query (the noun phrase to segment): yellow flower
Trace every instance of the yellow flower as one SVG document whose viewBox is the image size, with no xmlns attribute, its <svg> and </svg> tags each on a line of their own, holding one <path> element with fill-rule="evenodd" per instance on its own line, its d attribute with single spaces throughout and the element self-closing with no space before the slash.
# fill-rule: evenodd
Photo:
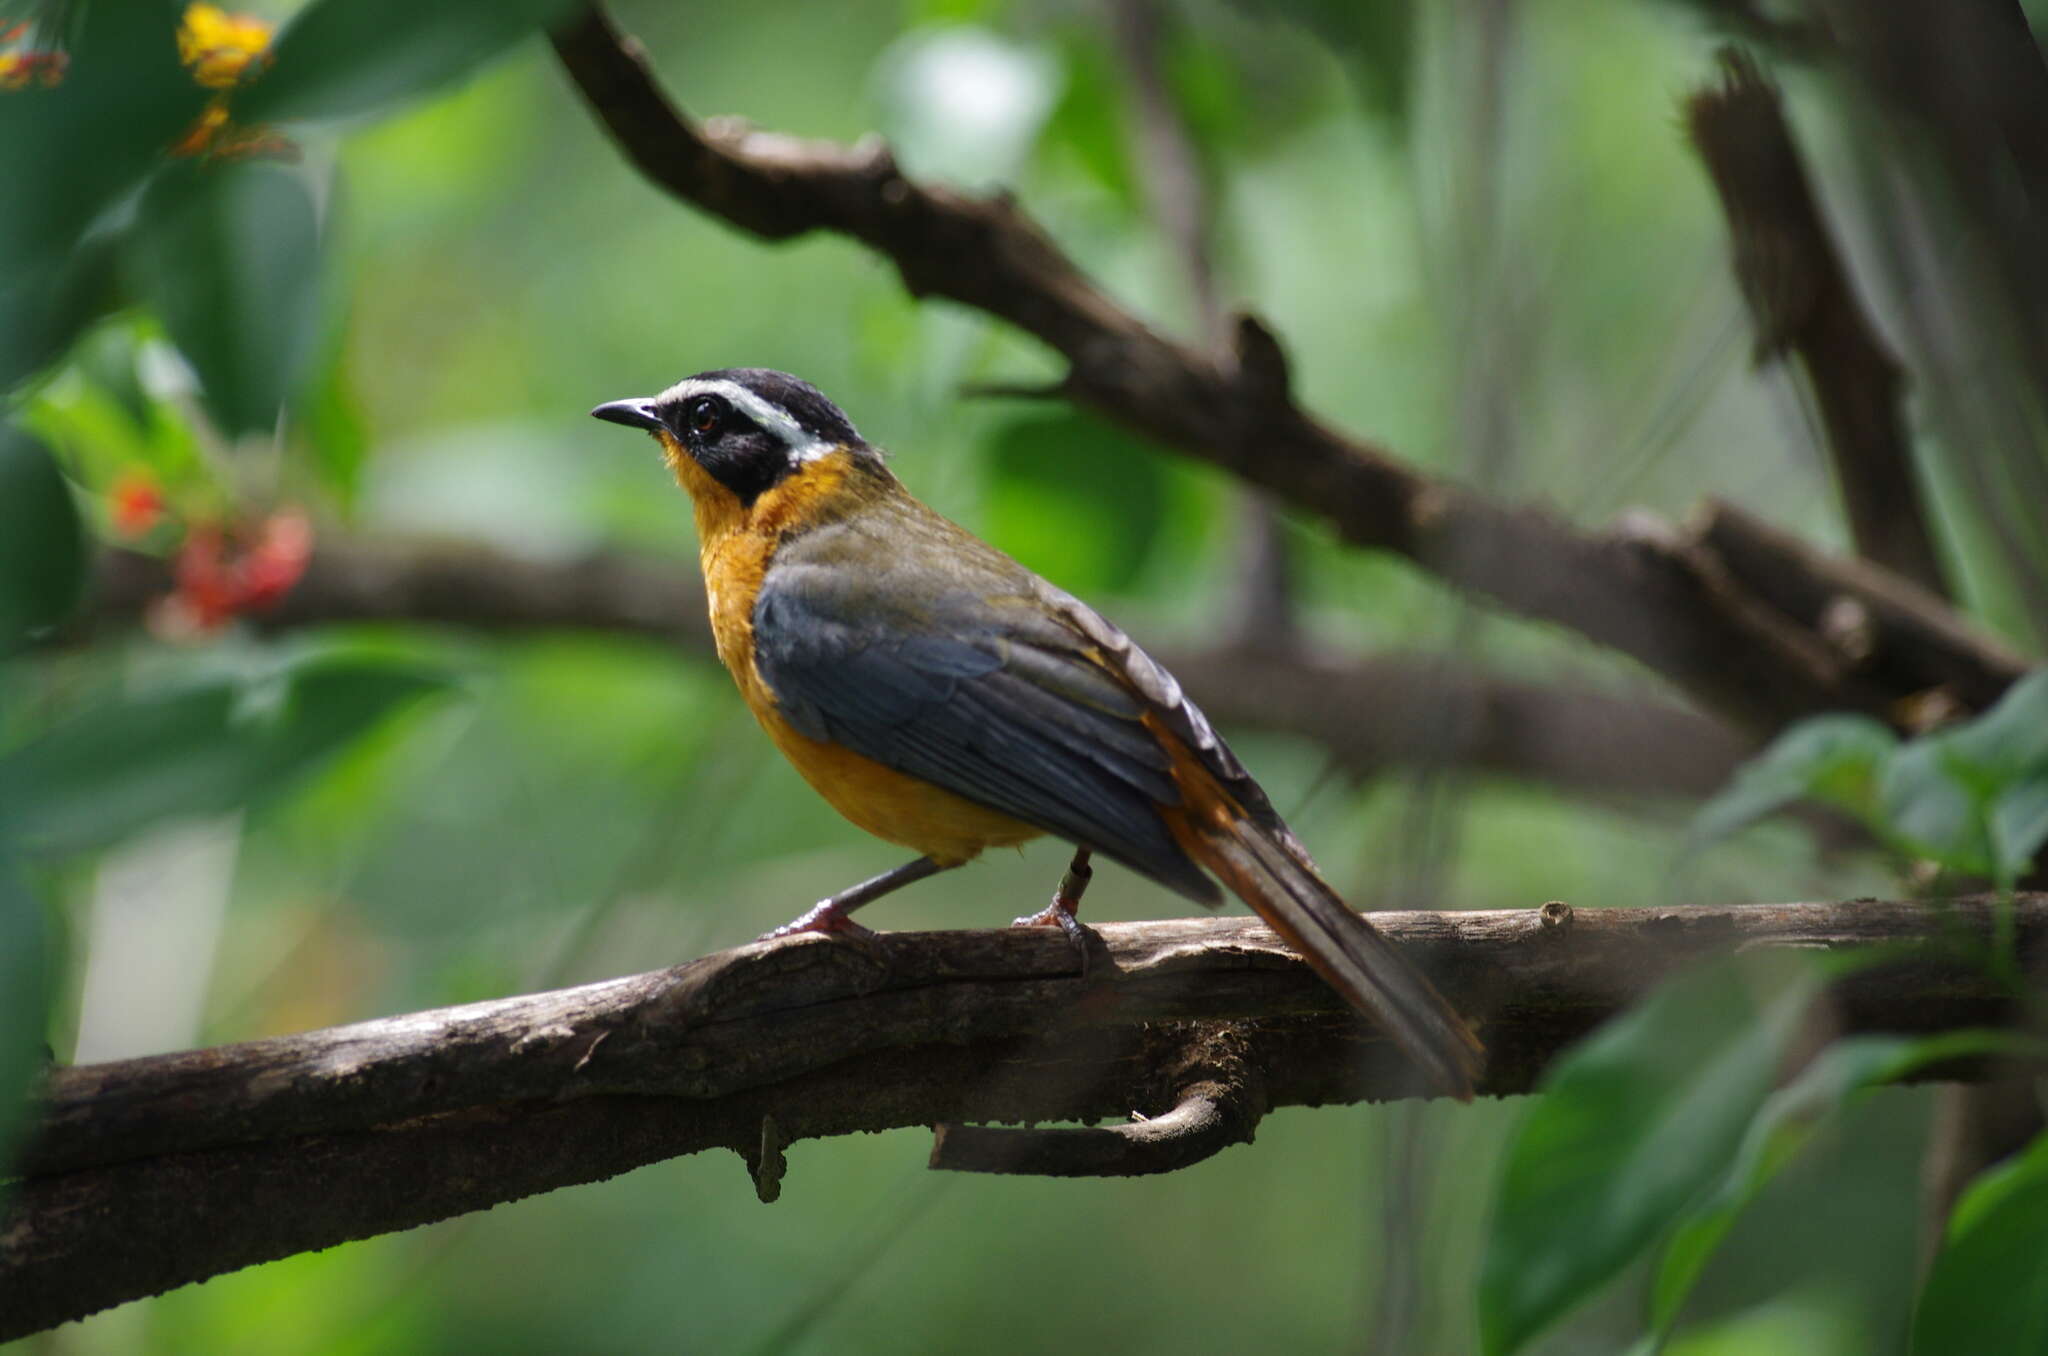
<svg viewBox="0 0 2048 1356">
<path fill-rule="evenodd" d="M 213 89 L 232 89 L 265 60 L 273 31 L 270 24 L 254 16 L 231 14 L 214 4 L 192 3 L 186 7 L 178 34 L 180 61 L 190 69 L 197 84 Z"/>
<path fill-rule="evenodd" d="M 219 91 L 182 137 L 168 149 L 174 157 L 295 159 L 298 148 L 266 127 L 237 124 L 230 118 L 228 92 L 258 72 L 269 56 L 272 25 L 253 16 L 232 14 L 211 3 L 188 4 L 177 35 L 180 59 L 200 86 Z"/>
</svg>

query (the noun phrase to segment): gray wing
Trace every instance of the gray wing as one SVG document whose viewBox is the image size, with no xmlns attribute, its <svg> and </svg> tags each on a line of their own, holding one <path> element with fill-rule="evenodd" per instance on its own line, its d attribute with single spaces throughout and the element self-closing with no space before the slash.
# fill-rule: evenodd
<svg viewBox="0 0 2048 1356">
<path fill-rule="evenodd" d="M 754 609 L 755 664 L 790 724 L 808 737 L 827 740 L 1114 859 L 1198 902 L 1214 904 L 1221 892 L 1176 844 L 1157 810 L 1181 802 L 1168 752 L 1141 722 L 1152 703 L 1091 654 L 1099 643 L 1064 613 L 1083 607 L 966 534 L 933 544 L 928 523 L 920 530 L 850 544 L 826 541 L 777 555 Z"/>
</svg>

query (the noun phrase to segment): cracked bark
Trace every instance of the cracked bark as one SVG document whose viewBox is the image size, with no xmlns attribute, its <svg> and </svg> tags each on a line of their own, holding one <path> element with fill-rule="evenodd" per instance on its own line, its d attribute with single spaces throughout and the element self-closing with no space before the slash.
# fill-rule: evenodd
<svg viewBox="0 0 2048 1356">
<path fill-rule="evenodd" d="M 868 947 L 815 936 L 741 947 L 668 970 L 564 990 L 205 1050 L 51 1071 L 0 1227 L 0 1340 L 259 1261 L 409 1227 L 682 1154 L 726 1147 L 741 1155 L 764 1197 L 786 1188 L 778 1159 L 803 1138 L 941 1123 L 1088 1121 L 1185 1111 L 1156 1134 L 1082 1136 L 1052 1151 L 1030 1138 L 1002 1142 L 1104 1172 L 1158 1170 L 1166 1153 L 1194 1158 L 1246 1136 L 1260 1108 L 1426 1095 L 1419 1078 L 1270 933 L 1251 919 L 1208 919 L 1103 926 L 1107 957 L 1082 976 L 1066 938 L 1035 929 L 885 935 Z M 1979 898 L 1936 905 L 1890 902 L 1574 911 L 1557 902 L 1539 909 L 1375 915 L 1487 1038 L 1491 1057 L 1481 1092 L 1525 1093 L 1559 1052 L 1675 969 L 1711 956 L 1768 947 L 1826 951 L 1886 943 L 1906 948 L 1894 963 L 1858 970 L 1835 985 L 1819 1021 L 1830 1031 L 1931 1032 L 2005 1022 L 2006 996 L 1956 945 L 1990 935 L 1991 904 Z M 2048 895 L 2024 895 L 2018 913 L 2022 957 L 2048 949 Z"/>
</svg>

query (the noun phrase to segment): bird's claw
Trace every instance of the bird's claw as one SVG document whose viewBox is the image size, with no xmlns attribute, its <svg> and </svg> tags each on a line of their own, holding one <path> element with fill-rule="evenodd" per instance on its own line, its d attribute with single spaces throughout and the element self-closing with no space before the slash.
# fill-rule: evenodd
<svg viewBox="0 0 2048 1356">
<path fill-rule="evenodd" d="M 764 942 L 807 933 L 841 936 L 866 941 L 875 939 L 877 935 L 874 931 L 858 923 L 828 900 L 820 903 L 796 918 L 761 935 L 755 940 Z"/>
</svg>

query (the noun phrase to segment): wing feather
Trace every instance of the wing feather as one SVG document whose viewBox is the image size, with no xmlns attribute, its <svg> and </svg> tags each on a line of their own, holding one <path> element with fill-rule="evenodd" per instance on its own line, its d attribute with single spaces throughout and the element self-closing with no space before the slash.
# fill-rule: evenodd
<svg viewBox="0 0 2048 1356">
<path fill-rule="evenodd" d="M 1199 902 L 1214 903 L 1221 893 L 1175 840 L 1158 811 L 1180 800 L 1167 753 L 1140 723 L 1150 705 L 1096 658 L 1090 638 L 1047 614 L 1040 598 L 1014 592 L 993 597 L 958 588 L 918 591 L 866 574 L 806 561 L 800 552 L 770 568 L 754 609 L 755 666 L 789 723 L 810 738 L 827 740 L 1108 856 Z"/>
</svg>

